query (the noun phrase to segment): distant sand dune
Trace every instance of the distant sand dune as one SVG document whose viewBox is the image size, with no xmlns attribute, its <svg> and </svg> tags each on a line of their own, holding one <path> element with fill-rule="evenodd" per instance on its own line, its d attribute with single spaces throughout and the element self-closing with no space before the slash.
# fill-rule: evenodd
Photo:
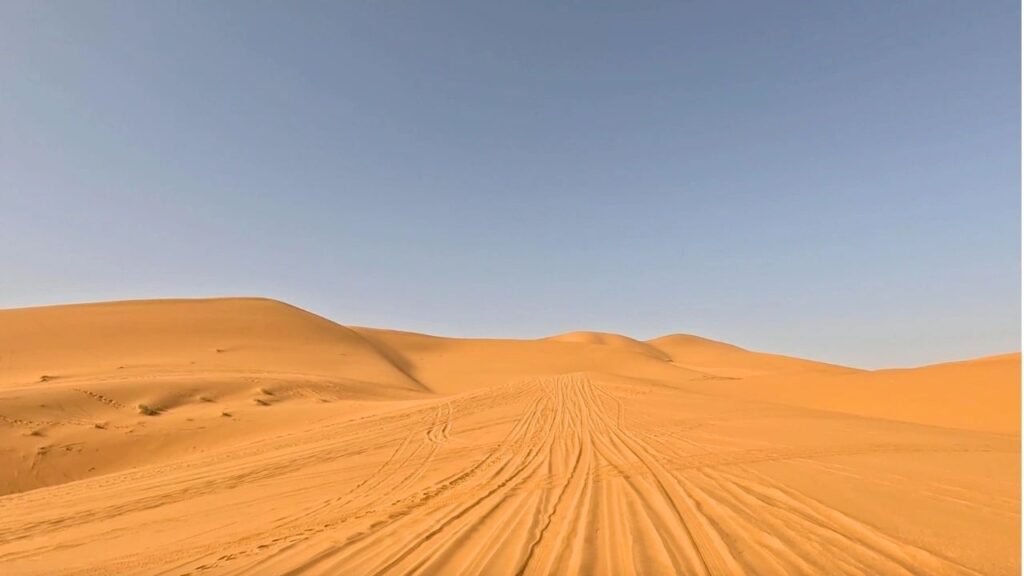
<svg viewBox="0 0 1024 576">
<path fill-rule="evenodd" d="M 107 303 L 0 311 L 0 574 L 854 574 L 1005 575 L 1020 573 L 1020 354 L 902 370 L 865 371 L 743 349 L 694 336 L 672 335 L 644 342 L 611 333 L 576 332 L 538 340 L 456 339 L 368 328 L 344 327 L 280 302 L 258 298 Z"/>
</svg>

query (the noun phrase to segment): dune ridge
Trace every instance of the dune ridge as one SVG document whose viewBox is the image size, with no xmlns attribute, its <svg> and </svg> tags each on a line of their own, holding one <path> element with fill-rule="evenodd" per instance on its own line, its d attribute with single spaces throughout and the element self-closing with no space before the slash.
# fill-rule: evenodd
<svg viewBox="0 0 1024 576">
<path fill-rule="evenodd" d="M 6 574 L 822 574 L 1012 574 L 1020 572 L 1020 353 L 908 369 L 872 371 L 753 351 L 692 335 L 674 334 L 645 341 L 602 332 L 573 332 L 535 340 L 459 339 L 373 328 L 344 326 L 287 304 L 258 297 L 118 302 L 0 310 L 0 571 Z"/>
</svg>

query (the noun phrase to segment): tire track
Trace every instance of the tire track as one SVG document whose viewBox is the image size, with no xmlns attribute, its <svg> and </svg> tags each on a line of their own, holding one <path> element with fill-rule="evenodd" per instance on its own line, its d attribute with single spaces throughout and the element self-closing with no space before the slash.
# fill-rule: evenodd
<svg viewBox="0 0 1024 576">
<path fill-rule="evenodd" d="M 759 438 L 733 443 L 713 429 L 722 418 L 693 409 L 684 416 L 640 411 L 652 401 L 622 383 L 574 372 L 470 393 L 407 404 L 399 408 L 282 435 L 226 453 L 85 481 L 90 490 L 116 495 L 98 506 L 80 502 L 70 513 L 55 510 L 30 521 L 0 520 L 0 544 L 19 543 L 0 552 L 0 564 L 58 549 L 53 540 L 85 525 L 191 501 L 216 502 L 258 482 L 260 493 L 298 503 L 274 512 L 273 520 L 214 540 L 195 538 L 157 556 L 138 551 L 103 564 L 104 569 L 129 573 L 194 574 L 285 574 L 334 573 L 355 575 L 512 573 L 522 576 L 562 573 L 597 574 L 897 574 L 974 575 L 978 572 L 947 557 L 890 534 L 772 478 L 761 465 L 772 463 L 813 467 L 839 456 L 932 453 L 1000 453 L 1010 449 L 990 439 L 941 442 L 942 437 L 913 437 L 920 441 L 787 446 Z M 42 497 L 29 493 L 0 501 L 0 513 L 14 505 L 50 506 Z M 76 495 L 74 485 L 45 492 L 57 499 Z M 948 498 L 970 496 L 935 484 Z M 990 500 L 1004 505 L 1003 515 L 1012 514 L 1012 500 Z M 63 547 L 85 544 L 61 541 Z"/>
</svg>

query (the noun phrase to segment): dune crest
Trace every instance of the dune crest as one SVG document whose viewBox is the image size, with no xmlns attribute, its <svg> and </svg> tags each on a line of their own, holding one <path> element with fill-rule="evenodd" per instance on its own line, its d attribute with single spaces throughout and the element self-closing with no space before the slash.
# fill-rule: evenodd
<svg viewBox="0 0 1024 576">
<path fill-rule="evenodd" d="M 574 332 L 536 340 L 460 339 L 341 325 L 281 302 L 252 298 L 123 302 L 0 310 L 0 572 L 12 574 L 861 574 L 1006 575 L 1020 573 L 1020 353 L 902 370 L 868 371 L 750 350 L 680 333 L 642 342 L 616 333 Z"/>
<path fill-rule="evenodd" d="M 0 348 L 7 353 L 0 385 L 30 384 L 40 379 L 51 380 L 118 374 L 138 369 L 147 372 L 202 372 L 207 371 L 341 376 L 374 384 L 376 391 L 388 387 L 416 390 L 423 389 L 351 329 L 282 302 L 259 298 L 223 298 L 116 302 L 5 310 L 0 310 Z"/>
<path fill-rule="evenodd" d="M 582 331 L 576 331 L 549 337 L 544 339 L 550 341 L 576 343 L 595 345 L 611 346 L 646 355 L 665 361 L 671 361 L 670 357 L 656 347 L 629 337 L 617 334 L 600 332 Z"/>
<path fill-rule="evenodd" d="M 674 334 L 648 340 L 647 344 L 662 351 L 676 364 L 698 370 L 704 370 L 720 376 L 740 378 L 764 374 L 791 373 L 813 371 L 824 373 L 843 373 L 856 371 L 854 369 L 813 361 L 779 355 L 751 351 L 729 344 L 692 335 Z"/>
</svg>

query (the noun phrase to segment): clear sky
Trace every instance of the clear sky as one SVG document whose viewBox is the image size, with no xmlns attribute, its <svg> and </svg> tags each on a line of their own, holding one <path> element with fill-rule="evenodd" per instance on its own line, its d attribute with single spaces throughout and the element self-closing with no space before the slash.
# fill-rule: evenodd
<svg viewBox="0 0 1024 576">
<path fill-rule="evenodd" d="M 278 298 L 344 323 L 462 336 L 536 337 L 577 329 L 614 331 L 642 338 L 685 331 L 760 349 L 868 367 L 921 364 L 1020 349 L 1020 7 L 1016 1 L 816 2 L 133 2 L 6 0 L 0 4 L 0 307 L 117 299 L 223 295 L 261 295 Z"/>
</svg>

